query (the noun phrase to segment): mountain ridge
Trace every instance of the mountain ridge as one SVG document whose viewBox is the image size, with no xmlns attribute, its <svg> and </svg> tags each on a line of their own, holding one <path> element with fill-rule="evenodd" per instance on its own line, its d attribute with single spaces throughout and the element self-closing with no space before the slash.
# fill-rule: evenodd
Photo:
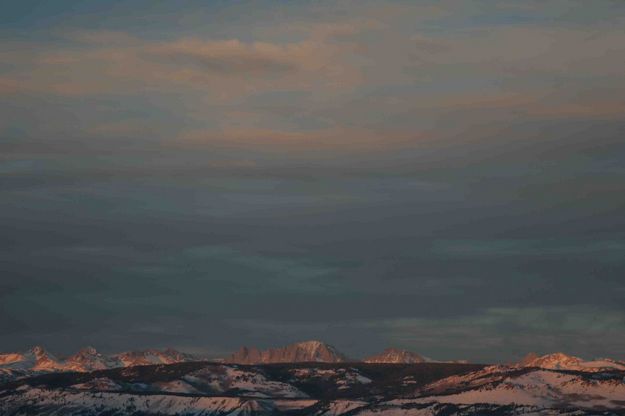
<svg viewBox="0 0 625 416">
<path fill-rule="evenodd" d="M 386 364 L 406 364 L 432 362 L 439 362 L 427 358 L 415 352 L 396 348 L 387 348 L 380 353 L 356 360 L 350 358 L 331 345 L 317 340 L 309 340 L 290 344 L 285 346 L 261 350 L 255 347 L 244 346 L 224 359 L 208 360 L 170 348 L 161 350 L 155 349 L 134 350 L 110 355 L 101 354 L 93 347 L 86 347 L 62 360 L 53 355 L 41 346 L 36 346 L 24 352 L 16 352 L 0 353 L 0 369 L 4 378 L 47 372 L 86 372 L 109 369 L 159 364 L 168 364 L 197 361 L 217 361 L 226 363 L 250 365 L 259 364 L 311 362 L 330 363 L 360 362 Z M 532 353 L 513 365 L 518 368 L 534 367 L 546 369 L 594 372 L 609 370 L 625 370 L 625 362 L 607 358 L 588 360 L 558 352 L 540 356 Z"/>
<path fill-rule="evenodd" d="M 243 365 L 204 361 L 197 362 L 144 366 L 133 370 L 117 369 L 81 373 L 47 374 L 10 382 L 0 387 L 0 415 L 54 415 L 97 416 L 104 414 L 123 416 L 233 415 L 321 415 L 344 416 L 386 415 L 441 416 L 496 415 L 503 416 L 533 415 L 548 416 L 589 416 L 622 414 L 625 409 L 625 371 L 585 372 L 505 365 L 459 364 L 438 362 L 395 365 L 362 362 L 332 363 L 311 362 L 276 365 Z"/>
<path fill-rule="evenodd" d="M 424 362 L 431 361 L 421 355 L 417 353 L 406 350 L 390 347 L 392 348 L 386 348 L 385 350 L 378 354 L 367 357 L 362 362 L 371 363 L 420 363 Z"/>
<path fill-rule="evenodd" d="M 260 350 L 254 347 L 242 347 L 223 361 L 228 363 L 251 364 L 286 363 L 301 362 L 317 362 L 338 363 L 348 361 L 348 358 L 334 347 L 328 344 L 315 340 L 295 343 L 282 347 Z"/>
<path fill-rule="evenodd" d="M 24 352 L 18 352 L 0 353 L 0 374 L 4 378 L 21 377 L 39 373 L 54 372 L 87 372 L 144 365 L 163 364 L 169 364 L 192 361 L 202 361 L 197 357 L 169 348 L 164 350 L 150 349 L 124 352 L 112 355 L 105 355 L 100 353 L 93 347 L 86 347 L 71 355 L 63 360 L 59 359 L 40 346 L 36 346 Z"/>
<path fill-rule="evenodd" d="M 560 352 L 556 352 L 539 356 L 531 352 L 516 365 L 519 367 L 535 367 L 544 369 L 559 370 L 566 370 L 592 372 L 598 372 L 612 369 L 613 370 L 625 371 L 625 362 L 613 359 L 606 358 L 602 358 L 590 360 L 585 360 L 579 357 L 570 355 Z"/>
</svg>

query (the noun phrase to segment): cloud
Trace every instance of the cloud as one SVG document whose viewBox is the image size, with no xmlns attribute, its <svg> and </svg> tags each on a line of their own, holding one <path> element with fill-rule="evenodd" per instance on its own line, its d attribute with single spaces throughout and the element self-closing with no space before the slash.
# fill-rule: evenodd
<svg viewBox="0 0 625 416">
<path fill-rule="evenodd" d="M 565 102 L 550 106 L 545 105 L 528 108 L 527 115 L 543 118 L 567 119 L 604 120 L 622 120 L 625 116 L 625 102 L 621 101 L 612 101 L 599 99 L 591 101 L 578 103 Z"/>
<path fill-rule="evenodd" d="M 109 47 L 113 45 L 125 47 L 132 45 L 139 45 L 143 42 L 139 38 L 123 31 L 101 30 L 77 30 L 75 31 L 61 31 L 58 35 L 65 39 L 74 42 L 86 44 L 90 46 L 96 45 Z"/>
<path fill-rule="evenodd" d="M 277 33 L 290 35 L 299 34 L 319 42 L 361 42 L 360 36 L 366 33 L 376 33 L 386 28 L 386 25 L 378 19 L 372 17 L 348 18 L 343 17 L 332 21 L 320 22 L 297 22 L 297 24 L 289 24 L 283 25 L 277 28 L 272 28 L 266 31 L 274 35 Z"/>
<path fill-rule="evenodd" d="M 25 91 L 23 87 L 18 80 L 8 77 L 0 77 L 0 95 L 10 95 Z"/>
<path fill-rule="evenodd" d="M 491 239 L 493 240 L 436 241 L 433 248 L 433 253 L 441 255 L 459 258 L 470 258 L 523 257 L 527 259 L 531 257 L 546 259 L 550 257 L 561 258 L 573 256 L 577 258 L 586 257 L 597 257 L 599 261 L 609 262 L 625 256 L 625 243 L 618 241 L 572 241 L 566 242 L 543 239 L 539 240 L 503 240 Z"/>
<path fill-rule="evenodd" d="M 15 66 L 19 63 L 19 71 L 10 71 L 2 76 L 0 93 L 34 92 L 72 96 L 103 94 L 119 94 L 124 95 L 155 91 L 184 92 L 201 91 L 217 100 L 221 97 L 232 97 L 266 90 L 290 88 L 306 89 L 349 88 L 360 79 L 358 68 L 345 59 L 349 54 L 348 47 L 313 39 L 296 42 L 273 43 L 258 41 L 245 42 L 238 39 L 205 39 L 194 37 L 162 41 L 141 39 L 122 32 L 96 32 L 80 31 L 68 33 L 65 37 L 70 42 L 56 46 L 47 46 L 35 44 L 24 44 L 32 51 L 29 55 L 14 47 L 4 46 L 8 53 L 5 60 Z"/>
<path fill-rule="evenodd" d="M 86 129 L 86 133 L 90 136 L 131 137 L 144 136 L 147 134 L 154 134 L 158 127 L 153 124 L 155 123 L 150 123 L 145 120 L 137 119 L 131 120 L 113 121 L 90 126 Z"/>
<path fill-rule="evenodd" d="M 439 358 L 487 357 L 512 347 L 514 335 L 524 350 L 534 349 L 524 335 L 545 351 L 571 345 L 584 354 L 582 341 L 569 342 L 577 331 L 592 340 L 587 352 L 601 353 L 601 334 L 618 350 L 610 325 L 620 328 L 624 302 L 623 189 L 623 54 L 622 14 L 611 6 L 554 2 L 495 7 L 483 2 L 384 3 L 359 1 L 328 5 L 253 6 L 215 3 L 194 13 L 167 4 L 167 13 L 124 6 L 128 12 L 57 20 L 12 28 L 0 43 L 0 161 L 2 246 L 3 296 L 4 325 L 19 334 L 21 326 L 67 328 L 57 343 L 67 345 L 105 323 L 99 341 L 125 346 L 139 331 L 146 336 L 136 343 L 186 339 L 188 345 L 219 340 L 220 346 L 264 339 L 268 344 L 317 336 L 357 350 L 399 344 Z M 215 324 L 223 318 L 275 322 L 275 330 L 253 333 L 247 328 Z M 60 304 L 67 308 L 44 323 L 37 319 Z M 60 247 L 103 247 L 86 253 Z M 26 338 L 12 337 L 15 345 Z"/>
<path fill-rule="evenodd" d="M 165 38 L 143 36 L 119 30 L 54 30 L 59 37 L 55 42 L 5 41 L 0 46 L 7 69 L 0 76 L 0 95 L 51 95 L 70 100 L 141 97 L 149 104 L 156 103 L 185 130 L 196 130 L 181 136 L 195 136 L 200 143 L 203 130 L 206 141 L 216 142 L 215 133 L 242 143 L 244 135 L 274 136 L 274 141 L 288 143 L 287 135 L 299 143 L 333 141 L 322 136 L 341 135 L 334 143 L 375 142 L 367 138 L 369 129 L 379 136 L 396 136 L 396 132 L 444 130 L 452 125 L 465 132 L 473 123 L 512 122 L 519 120 L 618 120 L 623 117 L 622 90 L 613 86 L 622 72 L 624 35 L 612 26 L 595 23 L 585 30 L 535 21 L 504 25 L 477 25 L 431 30 L 432 20 L 443 25 L 455 14 L 445 6 L 365 5 L 354 15 L 326 16 L 325 20 L 295 18 L 275 27 L 256 27 L 252 34 L 170 34 Z M 288 100 L 280 107 L 269 94 L 282 92 L 309 93 L 308 100 Z M 418 14 L 419 26 L 407 25 L 406 17 Z"/>
<path fill-rule="evenodd" d="M 397 131 L 350 128 L 331 128 L 305 131 L 297 130 L 281 130 L 246 128 L 227 128 L 220 131 L 210 130 L 199 130 L 184 132 L 179 135 L 174 146 L 186 148 L 209 146 L 235 147 L 264 146 L 271 146 L 283 148 L 308 150 L 314 149 L 351 150 L 349 151 L 380 149 L 397 149 L 403 147 L 411 147 L 428 137 L 419 132 L 405 132 Z"/>
<path fill-rule="evenodd" d="M 280 46 L 262 42 L 244 43 L 236 39 L 220 41 L 204 41 L 197 39 L 186 39 L 178 41 L 149 46 L 145 50 L 146 54 L 162 63 L 170 65 L 185 67 L 196 67 L 200 70 L 224 76 L 280 76 L 290 72 L 297 72 L 300 68 L 311 64 L 306 62 L 305 58 L 314 58 L 309 55 L 310 50 L 301 45 Z"/>
<path fill-rule="evenodd" d="M 416 351 L 432 358 L 441 360 L 468 359 L 477 362 L 490 362 L 518 360 L 530 351 L 542 354 L 558 351 L 582 356 L 589 359 L 608 356 L 619 360 L 624 357 L 613 355 L 625 338 L 625 316 L 617 310 L 582 305 L 573 307 L 515 307 L 487 308 L 461 317 L 445 318 L 403 318 L 360 320 L 337 320 L 329 322 L 300 323 L 255 319 L 234 319 L 226 321 L 234 328 L 261 333 L 268 339 L 277 336 L 299 339 L 303 336 L 318 337 L 328 333 L 332 342 L 341 345 L 349 345 L 347 337 L 367 331 L 369 344 L 355 348 L 361 355 L 377 352 L 374 348 L 398 347 Z"/>
<path fill-rule="evenodd" d="M 557 351 L 593 358 L 610 355 L 617 351 L 617 345 L 625 341 L 622 332 L 625 327 L 625 318 L 620 311 L 579 305 L 572 307 L 514 307 L 486 309 L 480 313 L 460 318 L 428 320 L 418 319 L 402 319 L 386 321 L 372 322 L 371 326 L 387 332 L 389 338 L 397 343 L 434 352 L 440 345 L 444 345 L 443 350 L 454 351 L 452 345 L 463 345 L 464 352 L 471 359 L 493 360 L 493 353 L 490 357 L 480 352 L 485 349 L 507 351 L 501 355 L 494 353 L 495 357 L 501 359 L 505 357 L 521 357 L 528 352 L 547 353 Z"/>
</svg>

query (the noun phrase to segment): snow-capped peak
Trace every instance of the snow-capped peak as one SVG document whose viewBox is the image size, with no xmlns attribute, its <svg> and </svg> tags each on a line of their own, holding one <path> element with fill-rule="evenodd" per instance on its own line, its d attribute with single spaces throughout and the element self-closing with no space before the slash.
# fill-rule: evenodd
<svg viewBox="0 0 625 416">
<path fill-rule="evenodd" d="M 195 358 L 187 354 L 182 353 L 170 348 L 163 351 L 152 349 L 125 352 L 112 357 L 122 362 L 125 367 L 141 365 L 166 364 L 170 364 L 179 362 L 196 360 Z"/>
<path fill-rule="evenodd" d="M 243 347 L 229 357 L 226 361 L 234 363 L 245 364 L 275 363 L 314 362 L 343 362 L 347 360 L 345 356 L 339 352 L 336 348 L 320 341 L 312 340 L 291 344 L 284 347 L 269 349 L 261 351 L 254 347 Z"/>
<path fill-rule="evenodd" d="M 565 354 L 560 352 L 558 352 L 532 358 L 532 355 L 528 355 L 523 361 L 523 366 L 528 367 L 537 367 L 549 369 L 567 369 L 572 366 L 576 366 L 583 361 L 581 358 Z"/>
<path fill-rule="evenodd" d="M 86 347 L 64 360 L 59 360 L 51 354 L 43 347 L 36 346 L 23 353 L 8 353 L 0 354 L 0 370 L 7 372 L 17 372 L 28 374 L 42 372 L 72 371 L 83 372 L 141 365 L 160 364 L 168 364 L 196 360 L 193 356 L 171 349 L 163 351 L 153 350 L 133 351 L 111 356 L 101 354 L 94 347 Z"/>
<path fill-rule="evenodd" d="M 324 361 L 328 359 L 336 360 L 341 358 L 342 354 L 334 347 L 317 340 L 311 340 L 297 343 L 289 346 L 292 349 L 299 350 L 303 356 L 311 358 L 313 359 L 310 361 Z"/>
<path fill-rule="evenodd" d="M 409 351 L 395 348 L 386 348 L 382 353 L 368 357 L 363 361 L 369 363 L 419 363 L 427 361 L 423 356 L 414 352 Z"/>
<path fill-rule="evenodd" d="M 74 371 L 81 371 L 79 372 L 99 370 L 124 366 L 121 362 L 111 357 L 107 357 L 101 354 L 93 347 L 87 347 L 82 349 L 75 354 L 69 357 L 65 362 L 66 369 Z"/>
<path fill-rule="evenodd" d="M 25 360 L 26 358 L 24 354 L 20 353 L 15 353 L 11 352 L 13 353 L 1 353 L 0 356 L 0 366 L 4 366 L 13 364 L 21 362 Z"/>
<path fill-rule="evenodd" d="M 40 357 L 42 358 L 48 356 L 49 356 L 49 354 L 45 348 L 41 346 L 38 345 L 33 347 L 28 351 L 30 352 L 36 357 Z"/>
<path fill-rule="evenodd" d="M 30 358 L 34 361 L 33 370 L 44 370 L 48 371 L 55 370 L 62 370 L 63 367 L 59 360 L 51 354 L 44 348 L 41 346 L 34 346 L 29 352 Z"/>
<path fill-rule="evenodd" d="M 534 354 L 530 354 L 518 364 L 523 367 L 535 367 L 547 369 L 580 371 L 593 372 L 612 369 L 617 370 L 625 370 L 625 363 L 609 359 L 601 359 L 586 361 L 581 358 L 575 356 L 571 356 L 560 352 L 539 356 Z"/>
</svg>

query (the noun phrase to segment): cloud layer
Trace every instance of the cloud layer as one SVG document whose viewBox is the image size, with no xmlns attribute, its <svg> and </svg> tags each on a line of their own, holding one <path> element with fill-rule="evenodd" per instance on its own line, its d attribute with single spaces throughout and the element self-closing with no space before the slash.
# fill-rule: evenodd
<svg viewBox="0 0 625 416">
<path fill-rule="evenodd" d="M 63 353 L 75 350 L 77 340 L 109 350 L 169 345 L 217 355 L 244 344 L 268 345 L 313 337 L 323 338 L 356 356 L 393 344 L 442 359 L 511 360 L 527 352 L 559 350 L 588 357 L 617 355 L 625 316 L 625 215 L 625 90 L 621 79 L 625 69 L 624 6 L 616 2 L 380 2 L 359 1 L 334 3 L 190 3 L 183 9 L 155 2 L 104 8 L 87 2 L 73 8 L 61 1 L 26 12 L 19 4 L 7 9 L 0 50 L 0 294 L 0 333 L 9 340 L 2 348 L 22 348 L 42 342 Z"/>
</svg>

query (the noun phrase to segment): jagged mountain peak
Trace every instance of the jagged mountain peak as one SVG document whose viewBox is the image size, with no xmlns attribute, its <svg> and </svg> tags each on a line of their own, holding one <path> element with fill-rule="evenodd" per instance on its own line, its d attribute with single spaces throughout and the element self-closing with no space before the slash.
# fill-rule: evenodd
<svg viewBox="0 0 625 416">
<path fill-rule="evenodd" d="M 565 369 L 572 366 L 576 366 L 583 361 L 581 358 L 560 352 L 556 352 L 541 356 L 531 353 L 526 356 L 522 361 L 521 364 L 526 367 L 535 367 L 555 369 Z"/>
<path fill-rule="evenodd" d="M 0 354 L 0 370 L 13 371 L 19 371 L 28 373 L 49 372 L 69 371 L 84 372 L 140 365 L 167 364 L 189 361 L 198 361 L 195 357 L 178 351 L 172 348 L 161 351 L 154 349 L 150 349 L 138 351 L 131 351 L 111 356 L 102 354 L 93 347 L 85 347 L 63 360 L 58 359 L 41 346 L 36 346 L 23 353 L 6 353 Z"/>
<path fill-rule="evenodd" d="M 246 364 L 273 363 L 306 362 L 329 362 L 334 363 L 347 361 L 346 356 L 339 352 L 335 347 L 317 340 L 309 340 L 295 343 L 279 348 L 272 348 L 265 350 L 260 350 L 255 347 L 242 347 L 228 358 L 227 362 Z"/>
<path fill-rule="evenodd" d="M 556 353 L 552 353 L 544 355 L 538 358 L 545 359 L 560 360 L 572 360 L 570 359 L 577 360 L 581 360 L 581 358 L 563 353 L 564 352 L 554 352 Z"/>
<path fill-rule="evenodd" d="M 34 346 L 28 351 L 30 352 L 36 356 L 43 356 L 50 355 L 46 349 L 42 346 L 38 345 Z"/>
<path fill-rule="evenodd" d="M 77 371 L 86 371 L 101 370 L 111 368 L 120 367 L 124 365 L 121 362 L 113 357 L 107 357 L 100 353 L 93 347 L 87 347 L 80 350 L 75 354 L 67 358 L 64 364 L 68 370 Z"/>
<path fill-rule="evenodd" d="M 149 349 L 125 352 L 116 355 L 113 357 L 123 362 L 124 366 L 148 365 L 157 364 L 169 364 L 186 361 L 192 361 L 197 360 L 193 356 L 178 351 L 172 348 L 168 348 L 162 351 L 155 349 Z"/>
<path fill-rule="evenodd" d="M 305 340 L 307 341 L 302 341 L 291 344 L 289 345 L 295 345 L 303 347 L 307 347 L 316 348 L 324 346 L 328 346 L 328 344 L 318 340 Z"/>
<path fill-rule="evenodd" d="M 63 366 L 56 357 L 49 353 L 44 347 L 40 346 L 35 346 L 30 350 L 28 355 L 31 355 L 34 362 L 32 369 L 42 371 L 53 371 L 62 370 Z"/>
<path fill-rule="evenodd" d="M 363 361 L 369 363 L 419 363 L 427 361 L 424 357 L 417 353 L 406 350 L 395 348 L 390 347 L 385 349 L 382 353 L 368 357 Z"/>
<path fill-rule="evenodd" d="M 99 356 L 103 355 L 99 353 L 96 348 L 92 347 L 93 346 L 89 346 L 79 350 L 76 354 L 73 355 L 69 358 L 80 357 L 91 357 Z"/>
<path fill-rule="evenodd" d="M 333 346 L 329 344 L 316 340 L 309 340 L 307 341 L 303 341 L 288 345 L 287 348 L 297 348 L 308 351 L 315 352 L 326 350 L 324 351 L 330 351 L 336 354 L 340 354 L 337 349 Z"/>
</svg>

